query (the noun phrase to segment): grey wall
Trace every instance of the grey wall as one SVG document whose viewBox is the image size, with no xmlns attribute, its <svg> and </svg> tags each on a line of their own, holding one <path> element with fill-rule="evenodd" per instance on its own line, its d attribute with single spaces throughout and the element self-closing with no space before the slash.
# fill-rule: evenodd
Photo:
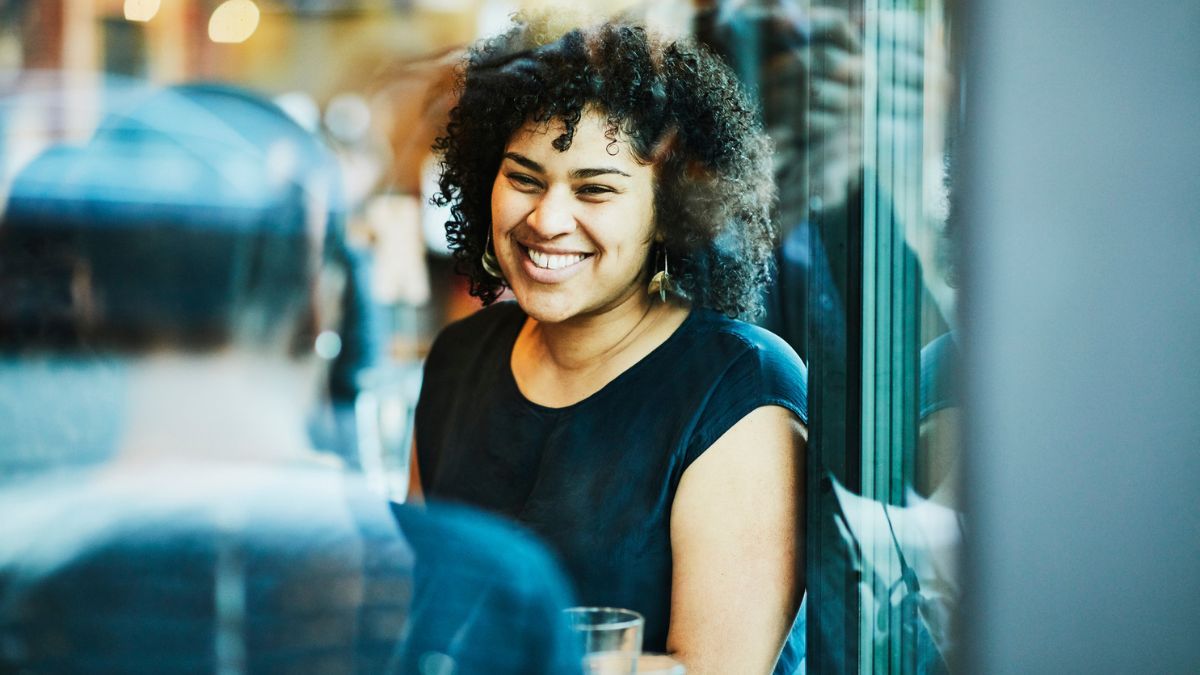
<svg viewBox="0 0 1200 675">
<path fill-rule="evenodd" d="M 964 25 L 967 76 L 965 156 L 958 179 L 966 228 L 965 297 L 970 415 L 968 439 L 970 597 L 963 618 L 971 656 L 962 673 L 1200 673 L 1200 1 L 972 1 Z"/>
</svg>

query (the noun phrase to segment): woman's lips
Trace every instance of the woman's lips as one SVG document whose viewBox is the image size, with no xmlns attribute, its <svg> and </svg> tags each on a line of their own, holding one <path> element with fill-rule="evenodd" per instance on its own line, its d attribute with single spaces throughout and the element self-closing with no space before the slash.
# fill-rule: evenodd
<svg viewBox="0 0 1200 675">
<path fill-rule="evenodd" d="M 581 272 L 591 258 L 593 254 L 576 252 L 572 253 L 551 253 L 524 246 L 519 246 L 522 253 L 521 260 L 523 272 L 532 280 L 541 283 L 560 283 L 572 277 Z"/>
<path fill-rule="evenodd" d="M 554 254 L 544 252 L 533 249 L 526 249 L 527 256 L 540 268 L 554 270 L 561 269 L 577 263 L 583 260 L 586 256 L 582 253 Z"/>
</svg>

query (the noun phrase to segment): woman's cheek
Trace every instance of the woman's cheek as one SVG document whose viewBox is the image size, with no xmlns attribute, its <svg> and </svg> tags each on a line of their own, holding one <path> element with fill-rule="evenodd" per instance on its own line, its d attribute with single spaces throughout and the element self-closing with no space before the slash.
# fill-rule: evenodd
<svg viewBox="0 0 1200 675">
<path fill-rule="evenodd" d="M 493 193 L 493 226 L 500 231 L 506 231 L 510 229 L 521 220 L 523 208 L 522 200 L 520 195 L 502 187 L 498 187 Z"/>
</svg>

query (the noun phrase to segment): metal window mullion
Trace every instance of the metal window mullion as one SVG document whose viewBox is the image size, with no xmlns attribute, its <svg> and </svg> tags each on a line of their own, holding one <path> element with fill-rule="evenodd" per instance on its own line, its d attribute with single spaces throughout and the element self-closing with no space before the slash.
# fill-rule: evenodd
<svg viewBox="0 0 1200 675">
<path fill-rule="evenodd" d="M 865 28 L 863 63 L 863 164 L 864 168 L 863 211 L 863 254 L 862 407 L 862 493 L 869 498 L 875 491 L 875 457 L 878 446 L 876 433 L 877 387 L 876 383 L 878 319 L 878 201 L 880 190 L 878 132 L 878 25 L 868 19 Z M 874 639 L 875 615 L 860 587 L 859 673 L 868 674 L 874 671 Z M 874 546 L 875 536 L 868 525 L 863 537 L 864 559 L 862 583 L 873 584 L 876 574 L 873 564 L 878 558 Z M 866 16 L 878 12 L 880 0 L 866 0 Z"/>
</svg>

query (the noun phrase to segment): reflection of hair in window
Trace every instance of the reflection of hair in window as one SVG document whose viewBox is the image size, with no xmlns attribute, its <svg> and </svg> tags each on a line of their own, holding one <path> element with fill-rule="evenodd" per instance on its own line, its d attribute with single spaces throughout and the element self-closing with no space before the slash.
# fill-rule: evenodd
<svg viewBox="0 0 1200 675">
<path fill-rule="evenodd" d="M 330 164 L 320 146 L 278 108 L 239 91 L 213 86 L 190 86 L 152 92 L 130 107 L 109 116 L 89 144 L 81 148 L 55 147 L 41 155 L 16 177 L 0 230 L 0 337 L 6 350 L 77 348 L 144 351 L 156 348 L 206 350 L 232 343 L 291 349 L 312 343 L 315 280 L 332 191 Z"/>
<path fill-rule="evenodd" d="M 687 42 L 665 42 L 639 27 L 608 24 L 588 29 L 576 29 L 547 44 L 538 26 L 524 22 L 502 36 L 472 49 L 459 84 L 461 94 L 444 136 L 434 145 L 444 160 L 438 201 L 451 206 L 452 220 L 447 223 L 448 238 L 460 271 L 471 276 L 472 293 L 491 303 L 501 291 L 500 283 L 486 272 L 480 263 L 491 218 L 491 190 L 507 140 L 524 124 L 562 119 L 567 131 L 553 142 L 558 150 L 567 150 L 584 109 L 594 107 L 609 118 L 611 136 L 625 133 L 638 160 L 657 163 L 656 226 L 664 236 L 672 273 L 678 277 L 679 289 L 695 303 L 733 315 L 756 315 L 760 310 L 760 293 L 769 276 L 773 231 L 768 213 L 775 192 L 770 175 L 770 146 L 753 107 L 743 95 L 732 72 L 708 52 Z"/>
</svg>

